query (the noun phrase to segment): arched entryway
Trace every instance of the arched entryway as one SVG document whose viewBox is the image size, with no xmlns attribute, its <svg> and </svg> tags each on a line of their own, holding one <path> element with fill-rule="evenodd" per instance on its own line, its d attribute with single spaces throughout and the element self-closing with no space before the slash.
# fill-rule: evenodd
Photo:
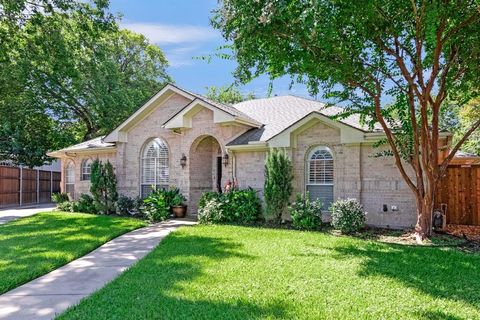
<svg viewBox="0 0 480 320">
<path fill-rule="evenodd" d="M 212 191 L 222 191 L 222 177 L 223 173 L 222 158 L 222 149 L 219 142 L 212 136 L 206 135 L 197 138 L 191 145 L 189 157 L 190 161 L 189 172 L 190 185 L 189 190 L 189 212 L 196 215 L 198 207 L 198 202 L 202 193 Z"/>
</svg>

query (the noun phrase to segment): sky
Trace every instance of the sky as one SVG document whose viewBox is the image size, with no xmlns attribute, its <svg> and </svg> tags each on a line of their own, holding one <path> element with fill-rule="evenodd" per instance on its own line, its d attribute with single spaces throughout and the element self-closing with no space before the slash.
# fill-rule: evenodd
<svg viewBox="0 0 480 320">
<path fill-rule="evenodd" d="M 121 27 L 143 34 L 153 43 L 159 46 L 165 54 L 170 64 L 168 71 L 178 86 L 203 95 L 209 86 L 229 86 L 234 82 L 233 71 L 236 65 L 235 61 L 214 58 L 211 62 L 194 58 L 214 54 L 219 46 L 226 44 L 219 31 L 215 30 L 209 23 L 211 12 L 217 5 L 217 0 L 111 0 L 110 11 L 122 15 Z M 290 79 L 286 77 L 274 81 L 272 95 L 282 95 L 291 94 L 299 96 L 309 97 L 308 91 L 304 85 L 295 84 L 290 90 Z M 239 88 L 242 93 L 254 93 L 256 97 L 267 97 L 270 80 L 265 75 Z"/>
</svg>

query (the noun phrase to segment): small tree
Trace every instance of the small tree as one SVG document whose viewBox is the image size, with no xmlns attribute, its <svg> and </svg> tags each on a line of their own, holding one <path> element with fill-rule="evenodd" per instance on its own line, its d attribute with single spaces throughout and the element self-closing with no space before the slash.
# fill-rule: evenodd
<svg viewBox="0 0 480 320">
<path fill-rule="evenodd" d="M 90 190 L 94 200 L 94 205 L 97 211 L 102 214 L 109 214 L 115 212 L 115 203 L 118 199 L 118 195 L 116 185 L 116 178 L 113 167 L 109 161 L 104 164 L 98 159 L 92 163 L 91 172 L 91 186 Z"/>
<path fill-rule="evenodd" d="M 282 214 L 286 211 L 289 200 L 293 190 L 292 182 L 293 178 L 292 163 L 284 151 L 273 149 L 267 155 L 265 166 L 265 179 L 264 192 L 266 207 L 266 213 L 267 217 L 273 217 L 277 223 L 281 221 Z"/>
</svg>

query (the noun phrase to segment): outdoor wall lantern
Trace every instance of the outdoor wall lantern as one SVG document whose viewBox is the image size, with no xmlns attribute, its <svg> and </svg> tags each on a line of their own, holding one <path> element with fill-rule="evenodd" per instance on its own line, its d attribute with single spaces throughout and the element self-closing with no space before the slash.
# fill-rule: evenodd
<svg viewBox="0 0 480 320">
<path fill-rule="evenodd" d="M 223 157 L 223 163 L 225 167 L 229 164 L 229 155 L 225 153 Z"/>
<path fill-rule="evenodd" d="M 182 167 L 183 168 L 185 167 L 187 162 L 187 158 L 185 154 L 182 154 L 182 156 L 180 160 L 180 164 Z"/>
</svg>

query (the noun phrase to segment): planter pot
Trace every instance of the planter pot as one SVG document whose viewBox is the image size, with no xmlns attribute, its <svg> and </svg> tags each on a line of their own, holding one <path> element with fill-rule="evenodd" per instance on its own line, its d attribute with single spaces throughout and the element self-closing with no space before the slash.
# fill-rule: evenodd
<svg viewBox="0 0 480 320">
<path fill-rule="evenodd" d="M 177 218 L 181 218 L 185 217 L 187 210 L 187 206 L 185 205 L 181 205 L 183 206 L 172 206 L 172 211 L 175 217 Z"/>
</svg>

